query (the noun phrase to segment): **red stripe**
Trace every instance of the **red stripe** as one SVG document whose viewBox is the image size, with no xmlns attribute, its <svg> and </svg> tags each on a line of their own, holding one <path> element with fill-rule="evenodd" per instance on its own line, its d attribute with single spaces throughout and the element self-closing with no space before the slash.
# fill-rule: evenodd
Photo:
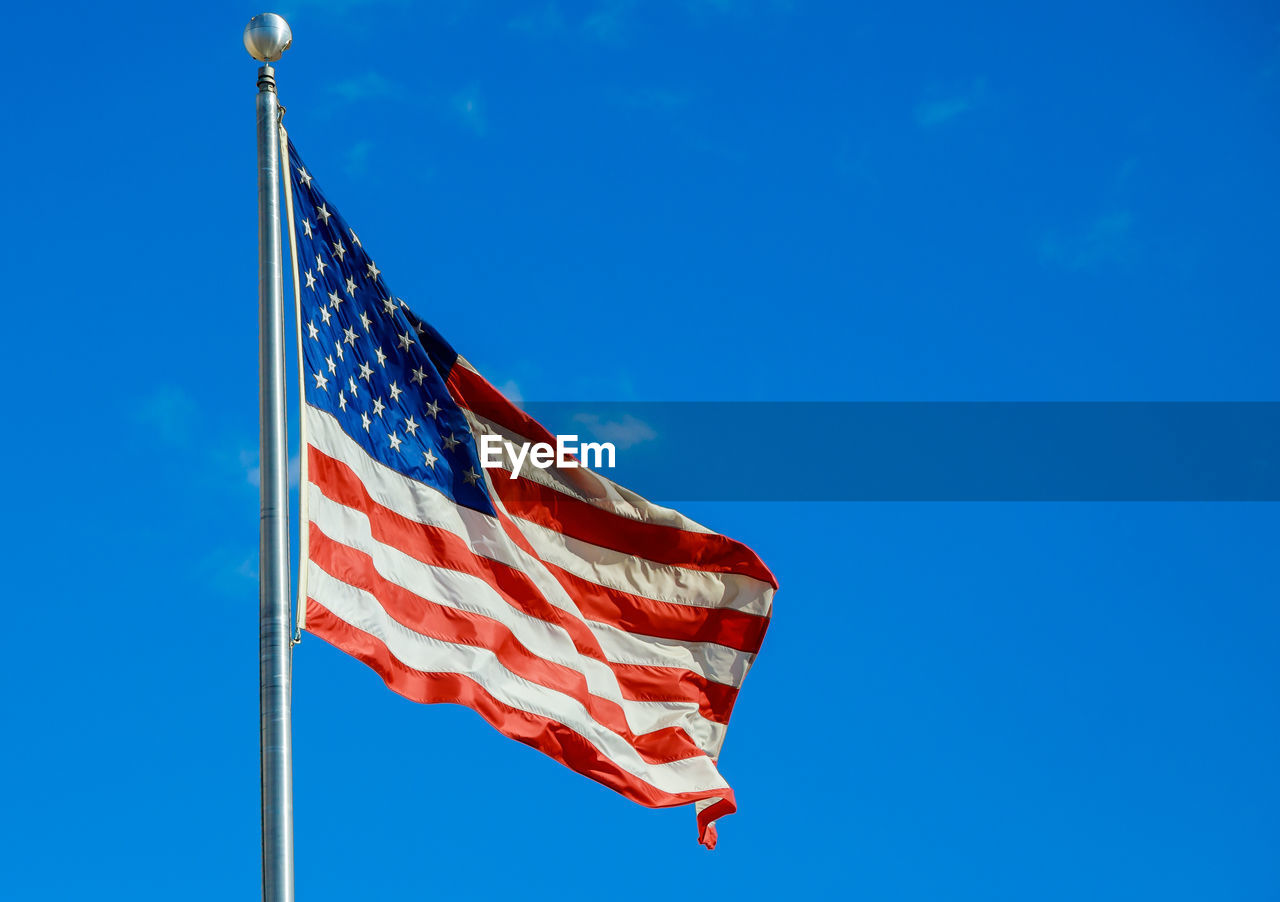
<svg viewBox="0 0 1280 902">
<path fill-rule="evenodd" d="M 736 805 L 731 796 L 710 805 L 698 814 L 697 819 L 700 842 L 709 849 L 715 849 L 718 839 L 715 821 L 722 817 L 736 812 Z"/>
<path fill-rule="evenodd" d="M 624 698 L 641 701 L 683 701 L 697 703 L 704 718 L 726 724 L 737 695 L 737 688 L 724 685 L 682 668 L 620 664 L 608 661 L 596 638 L 585 623 L 547 601 L 530 577 L 519 569 L 474 553 L 463 539 L 448 530 L 414 521 L 374 501 L 359 477 L 350 467 L 312 446 L 308 446 L 308 477 L 327 498 L 360 512 L 368 518 L 373 538 L 424 563 L 474 575 L 489 584 L 515 609 L 564 629 L 579 653 L 607 664 L 616 673 Z M 592 594 L 594 584 L 586 584 L 569 595 L 581 606 L 600 608 L 603 616 L 610 601 Z"/>
<path fill-rule="evenodd" d="M 542 424 L 514 405 L 484 378 L 477 373 L 460 365 L 455 365 L 450 371 L 445 384 L 456 401 L 479 416 L 498 424 L 532 442 L 543 442 L 554 444 L 555 438 Z"/>
<path fill-rule="evenodd" d="M 755 578 L 777 589 L 775 577 L 752 550 L 728 537 L 633 520 L 526 479 L 499 478 L 490 480 L 510 513 L 578 539 L 655 562 L 719 573 L 732 573 Z M 531 441 L 555 442 L 555 438 L 534 419 L 513 405 L 482 377 L 458 364 L 451 369 L 446 385 L 456 400 L 472 412 Z"/>
<path fill-rule="evenodd" d="M 738 694 L 738 689 L 711 680 L 683 668 L 610 662 L 610 666 L 618 678 L 620 688 L 625 699 L 639 701 L 698 701 L 700 713 L 706 718 L 723 724 L 727 724 Z"/>
<path fill-rule="evenodd" d="M 597 584 L 569 572 L 551 562 L 543 562 L 576 602 L 586 619 L 609 624 L 629 632 L 654 637 L 696 642 L 711 642 L 749 653 L 758 653 L 769 622 L 768 618 L 730 609 L 701 607 L 653 600 Z"/>
<path fill-rule="evenodd" d="M 457 703 L 472 708 L 501 733 L 534 748 L 574 770 L 647 807 L 672 807 L 708 798 L 721 798 L 698 817 L 701 841 L 714 845 L 714 833 L 709 821 L 737 810 L 731 788 L 682 793 L 667 793 L 622 770 L 579 733 L 553 719 L 520 710 L 496 700 L 476 681 L 458 674 L 425 672 L 410 668 L 393 656 L 381 640 L 346 623 L 312 598 L 307 599 L 307 630 L 369 666 L 397 693 L 419 703 Z"/>
<path fill-rule="evenodd" d="M 665 525 L 642 522 L 610 512 L 524 477 L 513 480 L 505 477 L 490 480 L 506 509 L 513 515 L 585 542 L 659 563 L 715 573 L 737 574 L 760 580 L 776 589 L 776 580 L 751 549 L 721 535 L 692 532 Z"/>
<path fill-rule="evenodd" d="M 620 736 L 649 763 L 660 764 L 705 754 L 684 730 L 672 726 L 642 734 L 631 732 L 623 707 L 608 699 L 591 693 L 585 675 L 571 667 L 545 659 L 524 646 L 507 626 L 492 618 L 436 603 L 384 578 L 369 555 L 333 540 L 313 525 L 310 531 L 310 560 L 335 579 L 373 595 L 389 616 L 409 630 L 440 641 L 485 649 L 493 653 L 505 668 L 523 678 L 562 693 L 581 703 L 594 720 Z"/>
</svg>

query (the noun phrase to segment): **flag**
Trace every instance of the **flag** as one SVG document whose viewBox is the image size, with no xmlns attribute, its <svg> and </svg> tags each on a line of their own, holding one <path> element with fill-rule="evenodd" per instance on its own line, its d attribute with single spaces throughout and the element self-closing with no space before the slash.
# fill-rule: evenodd
<svg viewBox="0 0 1280 902">
<path fill-rule="evenodd" d="M 416 702 L 466 704 L 501 732 L 648 807 L 695 804 L 700 841 L 714 848 L 716 819 L 736 810 L 734 795 L 717 766 L 731 710 L 768 626 L 776 580 L 752 550 L 582 468 L 516 467 L 518 475 L 482 466 L 479 450 L 486 433 L 511 442 L 555 442 L 547 430 L 503 396 L 402 300 L 391 293 L 375 260 L 319 187 L 292 145 L 288 149 L 297 268 L 302 406 L 302 623 L 307 630 L 370 666 L 395 691 Z"/>
</svg>

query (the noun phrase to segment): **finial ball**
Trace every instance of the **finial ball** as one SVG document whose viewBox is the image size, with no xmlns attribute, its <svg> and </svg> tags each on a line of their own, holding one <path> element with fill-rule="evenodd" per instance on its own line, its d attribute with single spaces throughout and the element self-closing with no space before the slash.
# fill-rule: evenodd
<svg viewBox="0 0 1280 902">
<path fill-rule="evenodd" d="M 246 49 L 252 57 L 263 62 L 272 62 L 280 59 L 283 53 L 291 45 L 292 35 L 289 25 L 279 14 L 265 13 L 253 17 L 245 28 L 243 38 Z"/>
</svg>

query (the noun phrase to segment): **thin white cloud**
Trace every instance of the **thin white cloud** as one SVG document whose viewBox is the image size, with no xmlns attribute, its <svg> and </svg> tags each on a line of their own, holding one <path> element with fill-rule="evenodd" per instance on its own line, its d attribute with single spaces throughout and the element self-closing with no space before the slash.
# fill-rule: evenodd
<svg viewBox="0 0 1280 902">
<path fill-rule="evenodd" d="M 929 127 L 944 124 L 970 111 L 973 107 L 972 101 L 966 97 L 958 97 L 918 105 L 916 109 L 916 119 L 918 124 L 924 127 Z"/>
<path fill-rule="evenodd" d="M 248 581 L 256 582 L 258 578 L 258 564 L 256 556 L 251 555 L 244 558 L 234 571 L 237 576 Z"/>
<path fill-rule="evenodd" d="M 479 136 L 486 134 L 488 128 L 487 119 L 485 115 L 483 102 L 478 87 L 471 86 L 455 94 L 451 99 L 451 106 L 454 112 L 466 127 Z"/>
<path fill-rule="evenodd" d="M 772 13 L 788 13 L 794 10 L 795 4 L 792 0 L 687 0 L 686 8 L 694 17 L 707 18 L 711 16 L 740 15 L 747 15 L 765 12 Z"/>
<path fill-rule="evenodd" d="M 580 27 L 581 32 L 587 37 L 601 43 L 610 44 L 622 43 L 628 29 L 628 20 L 632 5 L 631 0 L 609 0 L 586 17 Z"/>
<path fill-rule="evenodd" d="M 693 102 L 693 95 L 687 91 L 671 90 L 656 88 L 647 88 L 628 92 L 617 92 L 614 96 L 615 101 L 621 106 L 637 109 L 643 109 L 659 111 L 671 111 L 685 108 Z"/>
<path fill-rule="evenodd" d="M 525 400 L 518 384 L 513 380 L 508 380 L 497 386 L 498 391 L 514 404 L 518 406 Z"/>
<path fill-rule="evenodd" d="M 934 128 L 951 122 L 980 107 L 986 98 L 986 80 L 978 77 L 966 90 L 930 99 L 917 104 L 914 111 L 916 123 L 922 128 Z"/>
<path fill-rule="evenodd" d="M 258 454 L 252 451 L 242 450 L 239 455 L 242 469 L 247 483 L 255 487 L 259 487 L 261 482 L 261 475 Z M 288 484 L 291 489 L 298 487 L 300 482 L 300 457 L 295 453 L 289 457 L 287 466 L 288 476 Z"/>
<path fill-rule="evenodd" d="M 616 46 L 625 42 L 636 25 L 634 12 L 639 7 L 635 0 L 602 0 L 580 18 L 565 13 L 558 2 L 550 1 L 507 20 L 507 28 L 536 38 L 559 38 L 576 36 L 591 42 Z M 710 23 L 727 16 L 744 16 L 759 13 L 790 13 L 794 8 L 794 0 L 685 0 L 681 8 L 692 20 Z"/>
<path fill-rule="evenodd" d="M 218 594 L 229 598 L 240 599 L 253 596 L 253 586 L 258 580 L 258 551 L 250 545 L 223 545 L 210 548 L 194 565 L 196 579 L 204 590 L 213 590 Z"/>
<path fill-rule="evenodd" d="M 375 71 L 369 71 L 360 75 L 345 79 L 332 85 L 332 91 L 344 100 L 355 102 L 364 101 L 376 98 L 400 96 L 403 88 L 396 82 Z"/>
<path fill-rule="evenodd" d="M 289 21 L 293 21 L 294 16 L 312 11 L 321 14 L 344 15 L 359 11 L 364 12 L 374 7 L 404 8 L 410 6 L 410 0 L 291 0 L 281 13 Z"/>
<path fill-rule="evenodd" d="M 593 438 L 612 443 L 620 450 L 624 450 L 640 443 L 657 438 L 657 432 L 647 423 L 629 414 L 624 415 L 620 420 L 603 420 L 598 414 L 580 413 L 573 417 L 573 421 L 583 426 L 591 433 Z"/>
<path fill-rule="evenodd" d="M 1127 209 L 1116 209 L 1100 215 L 1074 233 L 1063 234 L 1053 233 L 1042 239 L 1039 250 L 1042 261 L 1075 270 L 1087 270 L 1122 261 L 1131 247 L 1135 219 Z"/>
<path fill-rule="evenodd" d="M 761 12 L 788 13 L 796 7 L 792 0 L 689 0 L 689 9 L 691 13 L 697 14 L 718 13 L 722 15 L 729 15 L 735 13 L 757 13 Z"/>
<path fill-rule="evenodd" d="M 352 176 L 363 176 L 369 169 L 369 159 L 375 145 L 371 140 L 363 139 L 353 145 L 346 151 L 344 165 L 348 174 Z"/>
<path fill-rule="evenodd" d="M 186 445 L 192 438 L 198 419 L 198 408 L 193 399 L 180 387 L 169 385 L 161 385 L 139 401 L 134 411 L 134 417 L 138 422 L 151 428 L 162 441 L 172 445 Z"/>
<path fill-rule="evenodd" d="M 511 19 L 507 23 L 509 28 L 529 35 L 542 37 L 563 35 L 568 29 L 566 21 L 558 6 L 554 3 L 548 3 L 543 6 L 530 12 Z"/>
<path fill-rule="evenodd" d="M 240 464 L 245 476 L 246 482 L 256 488 L 260 486 L 260 470 L 257 453 L 246 449 L 242 449 L 239 454 Z"/>
</svg>

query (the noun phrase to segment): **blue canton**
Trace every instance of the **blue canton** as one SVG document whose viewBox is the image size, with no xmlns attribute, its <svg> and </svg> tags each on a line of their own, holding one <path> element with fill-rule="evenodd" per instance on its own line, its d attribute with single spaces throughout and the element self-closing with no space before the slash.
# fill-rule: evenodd
<svg viewBox="0 0 1280 902">
<path fill-rule="evenodd" d="M 305 403 L 336 418 L 342 429 L 374 459 L 404 475 L 437 488 L 457 503 L 490 514 L 495 514 L 467 418 L 446 389 L 445 381 L 458 356 L 443 338 L 389 291 L 379 270 L 350 227 L 322 193 L 290 143 L 289 168 L 294 198 L 299 260 Z"/>
</svg>

